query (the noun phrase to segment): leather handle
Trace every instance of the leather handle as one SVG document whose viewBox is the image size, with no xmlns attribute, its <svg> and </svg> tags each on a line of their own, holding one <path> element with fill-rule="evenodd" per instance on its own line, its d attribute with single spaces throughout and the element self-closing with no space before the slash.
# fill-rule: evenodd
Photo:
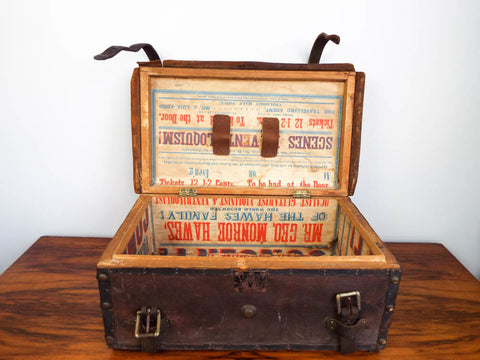
<svg viewBox="0 0 480 360">
<path fill-rule="evenodd" d="M 276 156 L 278 151 L 279 141 L 279 118 L 262 118 L 262 141 L 261 156 L 267 158 Z"/>
<path fill-rule="evenodd" d="M 316 39 L 312 47 L 309 58 L 308 63 L 310 64 L 315 63 L 319 63 L 320 61 L 321 56 L 325 46 L 329 41 L 333 41 L 336 45 L 340 43 L 340 38 L 339 36 L 334 34 L 330 35 L 327 34 L 322 32 Z"/>
<path fill-rule="evenodd" d="M 229 155 L 230 145 L 230 116 L 221 114 L 217 114 L 213 116 L 212 141 L 213 154 L 217 155 Z"/>
<path fill-rule="evenodd" d="M 105 60 L 113 57 L 122 51 L 137 52 L 142 49 L 144 50 L 150 61 L 157 61 L 161 59 L 153 46 L 147 43 L 137 43 L 139 44 L 134 44 L 129 47 L 121 46 L 111 46 L 101 53 L 93 57 L 96 60 Z"/>
</svg>

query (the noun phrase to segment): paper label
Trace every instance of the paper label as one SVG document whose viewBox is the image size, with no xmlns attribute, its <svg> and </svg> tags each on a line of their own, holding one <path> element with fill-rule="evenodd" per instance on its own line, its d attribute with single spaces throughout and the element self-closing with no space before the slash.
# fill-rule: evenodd
<svg viewBox="0 0 480 360">
<path fill-rule="evenodd" d="M 208 256 L 220 255 L 231 256 L 297 256 L 306 255 L 317 256 L 331 253 L 331 243 L 335 236 L 336 227 L 337 201 L 330 199 L 257 198 L 221 197 L 200 197 L 196 198 L 164 197 L 159 196 L 152 199 L 153 223 L 153 242 L 159 255 L 181 255 Z"/>
<path fill-rule="evenodd" d="M 337 188 L 338 157 L 342 114 L 344 83 L 331 81 L 274 81 L 162 78 L 151 78 L 152 170 L 152 186 L 235 187 L 329 189 Z M 212 119 L 215 114 L 230 115 L 231 122 L 230 155 L 225 156 L 214 155 L 211 148 L 212 130 Z M 260 154 L 261 144 L 261 122 L 264 117 L 279 118 L 280 132 L 278 155 L 272 158 L 262 158 Z"/>
<path fill-rule="evenodd" d="M 341 208 L 339 210 L 337 224 L 337 234 L 338 238 L 337 249 L 337 255 L 345 256 L 358 255 L 370 255 L 371 253 L 362 236 L 356 228 L 351 220 Z"/>
<path fill-rule="evenodd" d="M 154 242 L 154 237 L 152 225 L 153 223 L 153 219 L 152 204 L 149 204 L 136 227 L 134 232 L 131 237 L 125 249 L 124 250 L 124 254 L 149 255 L 156 251 L 156 246 Z"/>
</svg>

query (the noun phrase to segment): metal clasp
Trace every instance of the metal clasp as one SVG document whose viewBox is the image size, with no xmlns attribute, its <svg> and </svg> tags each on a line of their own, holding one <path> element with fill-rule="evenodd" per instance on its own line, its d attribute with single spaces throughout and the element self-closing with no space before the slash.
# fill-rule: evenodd
<svg viewBox="0 0 480 360">
<path fill-rule="evenodd" d="M 197 195 L 197 189 L 191 188 L 180 188 L 179 191 L 179 197 L 196 197 Z"/>
<path fill-rule="evenodd" d="M 156 310 L 156 326 L 154 332 L 151 332 L 150 324 L 151 320 L 151 308 L 147 306 L 146 311 L 137 311 L 136 321 L 135 328 L 135 337 L 138 338 L 157 337 L 160 335 L 161 319 L 161 313 L 159 309 Z M 140 331 L 142 321 L 141 319 L 143 312 L 146 312 L 145 331 L 146 332 L 142 333 Z"/>
<path fill-rule="evenodd" d="M 351 298 L 355 296 L 356 298 L 356 305 L 359 313 L 361 310 L 361 296 L 359 291 L 352 291 L 350 292 L 340 293 L 336 295 L 337 313 L 339 315 L 341 315 L 342 311 L 341 312 L 342 305 L 341 307 L 342 298 L 348 298 L 349 300 L 349 305 L 347 306 L 351 307 Z"/>
<path fill-rule="evenodd" d="M 311 198 L 311 192 L 308 190 L 294 190 L 292 194 L 293 198 L 305 199 L 310 198 Z"/>
</svg>

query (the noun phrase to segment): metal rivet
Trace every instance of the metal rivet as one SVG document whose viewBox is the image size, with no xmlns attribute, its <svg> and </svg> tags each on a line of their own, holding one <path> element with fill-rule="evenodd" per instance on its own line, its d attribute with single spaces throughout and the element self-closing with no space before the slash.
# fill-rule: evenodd
<svg viewBox="0 0 480 360">
<path fill-rule="evenodd" d="M 400 280 L 401 279 L 397 276 L 393 276 L 391 279 L 391 283 L 396 285 L 399 284 Z"/>
<path fill-rule="evenodd" d="M 243 305 L 241 309 L 241 314 L 246 318 L 253 318 L 256 314 L 256 307 L 252 305 Z"/>
<path fill-rule="evenodd" d="M 381 345 L 385 345 L 386 343 L 386 339 L 382 338 L 378 340 L 378 343 Z"/>
<path fill-rule="evenodd" d="M 393 305 L 389 305 L 387 306 L 386 307 L 386 311 L 390 312 L 394 311 L 394 307 Z"/>
<path fill-rule="evenodd" d="M 106 273 L 100 273 L 98 276 L 98 280 L 102 282 L 103 282 L 107 281 L 108 277 Z"/>
<path fill-rule="evenodd" d="M 114 338 L 112 336 L 108 336 L 106 337 L 106 341 L 108 344 L 112 344 L 114 342 Z"/>
<path fill-rule="evenodd" d="M 102 309 L 109 309 L 111 306 L 112 305 L 108 302 L 103 302 L 101 305 Z"/>
</svg>

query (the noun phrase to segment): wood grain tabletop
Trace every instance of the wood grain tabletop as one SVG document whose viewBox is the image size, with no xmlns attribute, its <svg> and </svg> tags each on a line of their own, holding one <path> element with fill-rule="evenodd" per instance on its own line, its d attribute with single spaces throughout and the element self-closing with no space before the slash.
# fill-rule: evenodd
<svg viewBox="0 0 480 360">
<path fill-rule="evenodd" d="M 73 359 L 246 359 L 348 359 L 352 358 L 375 359 L 480 359 L 480 283 L 441 244 L 413 243 L 388 243 L 404 270 L 394 318 L 389 334 L 387 348 L 377 353 L 359 352 L 346 356 L 332 351 L 307 351 L 303 352 L 283 351 L 171 351 L 154 354 L 111 350 L 105 344 L 96 277 L 96 264 L 109 240 L 105 238 L 42 237 L 0 277 L 0 360 L 19 359 Z"/>
</svg>

